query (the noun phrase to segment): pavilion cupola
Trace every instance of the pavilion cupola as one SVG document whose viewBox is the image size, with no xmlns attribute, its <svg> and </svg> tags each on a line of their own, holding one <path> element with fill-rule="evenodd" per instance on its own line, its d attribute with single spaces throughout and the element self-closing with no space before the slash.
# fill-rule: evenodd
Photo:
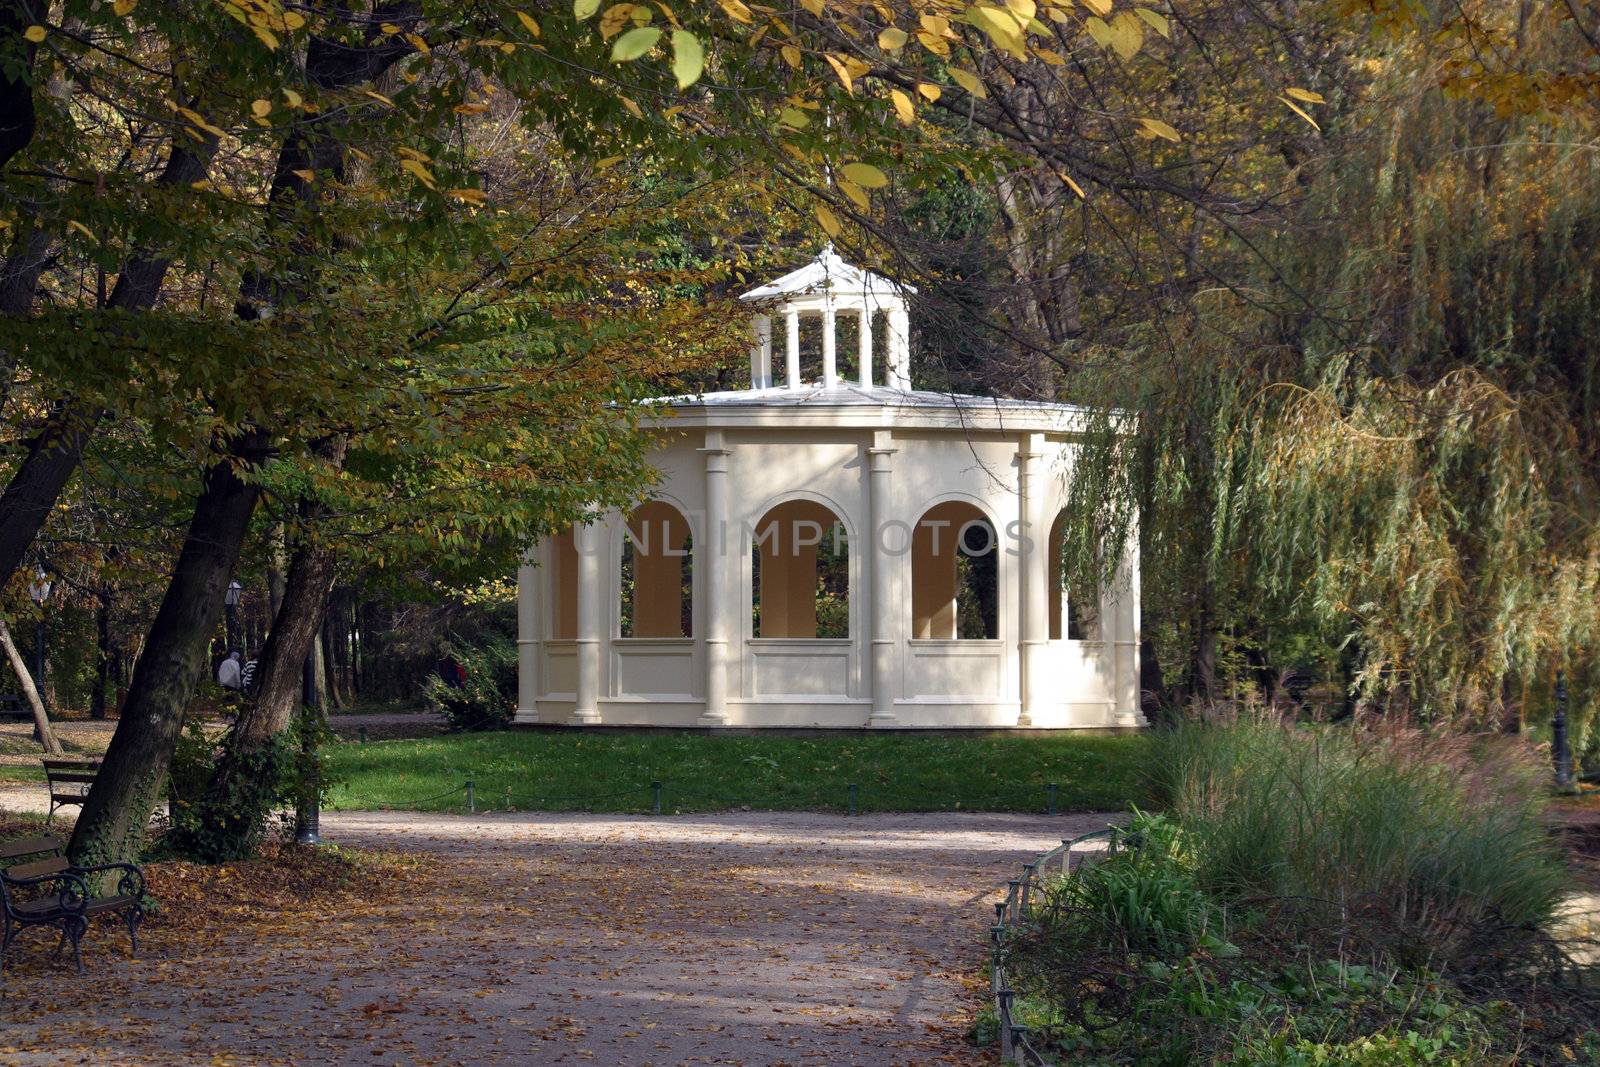
<svg viewBox="0 0 1600 1067">
<path fill-rule="evenodd" d="M 844 262 L 829 243 L 809 264 L 742 295 L 740 299 L 760 309 L 753 323 L 754 341 L 751 352 L 751 389 L 801 389 L 801 316 L 816 316 L 821 322 L 821 381 L 813 384 L 829 390 L 846 384 L 869 388 L 878 386 L 905 392 L 912 391 L 909 364 L 909 324 L 905 297 L 916 289 Z M 856 317 L 857 382 L 843 382 L 839 373 L 837 334 L 840 315 Z M 774 382 L 774 326 L 781 322 L 784 336 L 782 382 Z M 874 353 L 874 319 L 881 315 L 884 353 Z"/>
</svg>

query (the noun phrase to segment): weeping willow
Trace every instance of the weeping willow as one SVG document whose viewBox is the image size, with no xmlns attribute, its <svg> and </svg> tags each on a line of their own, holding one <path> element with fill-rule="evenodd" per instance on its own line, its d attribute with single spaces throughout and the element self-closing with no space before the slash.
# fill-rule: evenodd
<svg viewBox="0 0 1600 1067">
<path fill-rule="evenodd" d="M 1367 40 L 1345 69 L 1370 73 L 1331 119 L 1319 154 L 1294 169 L 1300 200 L 1270 235 L 1254 234 L 1248 251 L 1223 237 L 1207 253 L 1217 271 L 1237 270 L 1233 287 L 1194 287 L 1125 331 L 1111 353 L 1074 376 L 1073 394 L 1118 405 L 1139 434 L 1119 438 L 1108 416 L 1079 465 L 1073 512 L 1080 543 L 1117 543 L 1138 516 L 1148 619 L 1170 678 L 1184 694 L 1215 695 L 1215 686 L 1264 683 L 1273 669 L 1310 665 L 1366 705 L 1437 722 L 1471 724 L 1545 716 L 1556 671 L 1567 673 L 1580 734 L 1600 700 L 1600 169 L 1600 149 L 1591 118 L 1511 115 L 1437 90 L 1422 55 Z"/>
</svg>

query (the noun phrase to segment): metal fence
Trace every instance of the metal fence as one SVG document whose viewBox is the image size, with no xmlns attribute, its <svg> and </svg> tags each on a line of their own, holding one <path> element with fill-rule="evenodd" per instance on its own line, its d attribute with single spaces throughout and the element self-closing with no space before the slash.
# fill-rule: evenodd
<svg viewBox="0 0 1600 1067">
<path fill-rule="evenodd" d="M 1002 1061 L 1030 1067 L 1050 1067 L 1050 1063 L 1035 1047 L 1027 1025 L 1018 1021 L 1015 1013 L 1016 997 L 1006 972 L 1007 943 L 1031 928 L 1034 900 L 1040 891 L 1040 880 L 1053 873 L 1067 874 L 1072 868 L 1101 854 L 1116 851 L 1124 831 L 1114 826 L 1067 840 L 1023 866 L 1021 877 L 1009 881 L 1005 897 L 995 903 L 996 922 L 991 928 L 992 952 L 991 985 Z M 1104 847 L 1089 846 L 1104 841 Z"/>
</svg>

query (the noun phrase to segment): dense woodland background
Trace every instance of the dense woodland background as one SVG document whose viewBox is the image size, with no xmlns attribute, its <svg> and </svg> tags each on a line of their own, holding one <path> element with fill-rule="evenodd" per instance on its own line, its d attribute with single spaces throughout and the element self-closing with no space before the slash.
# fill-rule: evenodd
<svg viewBox="0 0 1600 1067">
<path fill-rule="evenodd" d="M 0 270 L 4 611 L 26 655 L 36 609 L 27 587 L 39 567 L 49 575 L 47 691 L 54 711 L 113 716 L 133 692 L 167 724 L 141 743 L 158 759 L 225 647 L 221 586 L 242 583 L 241 642 L 270 678 L 240 732 L 258 741 L 283 728 L 315 634 L 331 705 L 415 702 L 439 658 L 509 633 L 517 548 L 593 508 L 624 505 L 648 491 L 639 440 L 612 405 L 738 380 L 747 324 L 731 298 L 835 241 L 847 257 L 916 284 L 914 370 L 920 387 L 1072 401 L 1137 416 L 1138 435 L 1117 439 L 1106 420 L 1077 479 L 1071 581 L 1110 572 L 1135 514 L 1143 575 L 1147 702 L 1154 713 L 1199 701 L 1320 694 L 1329 711 L 1374 710 L 1435 724 L 1516 728 L 1545 721 L 1557 670 L 1570 681 L 1580 747 L 1594 751 L 1600 578 L 1597 484 L 1600 12 L 1590 3 L 1303 0 L 962 4 L 600 5 L 119 3 L 1 4 L 0 208 L 8 257 Z"/>
</svg>

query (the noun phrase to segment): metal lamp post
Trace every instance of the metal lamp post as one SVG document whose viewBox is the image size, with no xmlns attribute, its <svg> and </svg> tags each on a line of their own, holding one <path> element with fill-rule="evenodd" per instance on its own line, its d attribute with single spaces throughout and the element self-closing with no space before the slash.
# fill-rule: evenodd
<svg viewBox="0 0 1600 1067">
<path fill-rule="evenodd" d="M 238 631 L 237 614 L 242 595 L 242 586 L 236 579 L 229 583 L 224 596 L 228 650 L 231 652 L 239 649 L 237 635 Z"/>
<path fill-rule="evenodd" d="M 304 845 L 320 845 L 320 768 L 311 729 L 305 729 L 302 735 L 302 748 L 307 774 L 301 784 L 301 795 L 296 799 L 295 842 Z M 308 720 L 316 718 L 321 707 L 316 679 L 315 642 L 303 663 L 302 681 L 304 713 Z"/>
</svg>

